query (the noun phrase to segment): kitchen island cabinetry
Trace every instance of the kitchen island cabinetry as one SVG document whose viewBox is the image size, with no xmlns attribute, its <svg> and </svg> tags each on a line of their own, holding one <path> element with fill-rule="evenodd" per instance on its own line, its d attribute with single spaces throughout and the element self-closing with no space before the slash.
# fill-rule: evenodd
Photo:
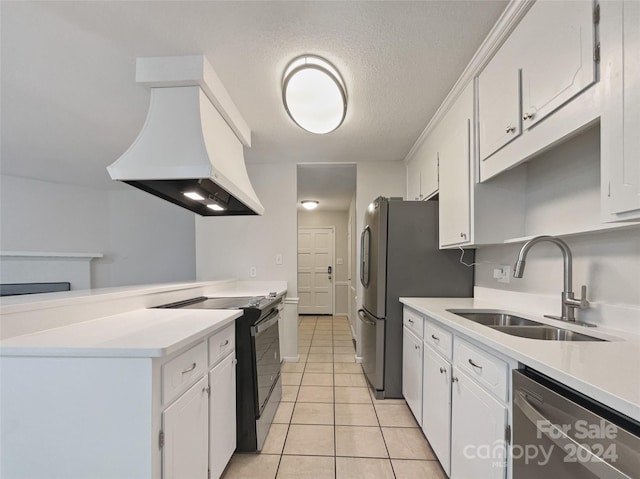
<svg viewBox="0 0 640 479">
<path fill-rule="evenodd" d="M 163 471 L 162 475 L 163 479 L 207 478 L 208 460 L 207 442 L 208 436 L 208 391 L 207 378 L 202 378 L 162 413 L 162 430 L 160 442 L 163 450 Z"/>
<path fill-rule="evenodd" d="M 135 311 L 4 340 L 0 348 L 1 385 L 0 431 L 3 453 L 0 469 L 2 478 L 59 479 L 126 479 L 197 478 L 219 477 L 235 448 L 235 374 L 234 321 L 242 312 L 231 310 L 192 311 L 152 309 Z"/>
</svg>

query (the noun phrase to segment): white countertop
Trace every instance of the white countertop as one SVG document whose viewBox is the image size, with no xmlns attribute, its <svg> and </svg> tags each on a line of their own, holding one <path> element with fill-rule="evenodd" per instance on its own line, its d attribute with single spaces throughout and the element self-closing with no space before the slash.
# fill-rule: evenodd
<svg viewBox="0 0 640 479">
<path fill-rule="evenodd" d="M 226 326 L 242 315 L 242 310 L 143 309 L 20 336 L 0 341 L 0 356 L 44 356 L 67 357 L 159 357 L 168 355 Z"/>
<path fill-rule="evenodd" d="M 426 315 L 449 328 L 483 344 L 536 370 L 640 422 L 640 336 L 599 328 L 590 328 L 565 323 L 522 312 L 497 304 L 471 298 L 400 298 L 401 302 Z M 554 326 L 609 340 L 592 342 L 550 341 L 523 338 L 509 335 L 448 312 L 447 309 L 497 309 L 513 312 L 523 317 Z"/>
</svg>

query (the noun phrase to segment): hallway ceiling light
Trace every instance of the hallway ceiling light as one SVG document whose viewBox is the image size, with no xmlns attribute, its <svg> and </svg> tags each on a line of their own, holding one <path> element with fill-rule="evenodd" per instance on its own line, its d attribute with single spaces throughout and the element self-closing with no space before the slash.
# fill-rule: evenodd
<svg viewBox="0 0 640 479">
<path fill-rule="evenodd" d="M 340 126 L 344 120 L 346 114 L 347 100 L 345 85 L 340 73 L 328 62 L 322 58 L 314 55 L 303 55 L 295 59 L 289 64 L 284 73 L 282 85 L 283 103 L 288 114 L 296 124 L 305 130 L 317 134 L 324 134 L 332 132 Z"/>
<path fill-rule="evenodd" d="M 304 208 L 308 210 L 312 210 L 316 208 L 318 206 L 319 202 L 315 200 L 305 200 L 301 202 L 301 203 Z"/>
</svg>

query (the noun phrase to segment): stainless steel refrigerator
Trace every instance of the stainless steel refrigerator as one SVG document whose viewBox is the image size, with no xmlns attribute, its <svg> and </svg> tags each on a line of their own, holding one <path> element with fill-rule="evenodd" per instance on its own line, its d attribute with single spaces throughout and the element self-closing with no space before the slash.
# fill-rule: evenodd
<svg viewBox="0 0 640 479">
<path fill-rule="evenodd" d="M 474 269 L 460 263 L 460 250 L 440 250 L 438 238 L 438 201 L 403 201 L 399 199 L 379 197 L 367 209 L 361 239 L 360 280 L 363 287 L 362 308 L 358 312 L 361 323 L 361 350 L 364 372 L 378 399 L 402 397 L 402 307 L 398 297 L 473 297 Z M 473 261 L 473 251 L 466 251 L 465 262 Z"/>
</svg>

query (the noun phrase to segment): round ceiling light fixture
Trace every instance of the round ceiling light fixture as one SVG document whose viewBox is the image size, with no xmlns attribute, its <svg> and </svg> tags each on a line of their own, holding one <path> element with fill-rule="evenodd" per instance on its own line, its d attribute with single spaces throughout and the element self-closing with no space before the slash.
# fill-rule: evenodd
<svg viewBox="0 0 640 479">
<path fill-rule="evenodd" d="M 319 204 L 319 202 L 315 200 L 305 200 L 301 201 L 301 203 L 304 208 L 308 210 L 312 210 L 316 208 Z"/>
<path fill-rule="evenodd" d="M 285 70 L 282 83 L 282 95 L 285 108 L 292 120 L 304 130 L 317 134 L 327 134 L 338 128 L 346 117 L 347 99 L 345 84 L 338 70 L 323 58 L 315 55 L 303 55 L 292 60 Z"/>
</svg>

